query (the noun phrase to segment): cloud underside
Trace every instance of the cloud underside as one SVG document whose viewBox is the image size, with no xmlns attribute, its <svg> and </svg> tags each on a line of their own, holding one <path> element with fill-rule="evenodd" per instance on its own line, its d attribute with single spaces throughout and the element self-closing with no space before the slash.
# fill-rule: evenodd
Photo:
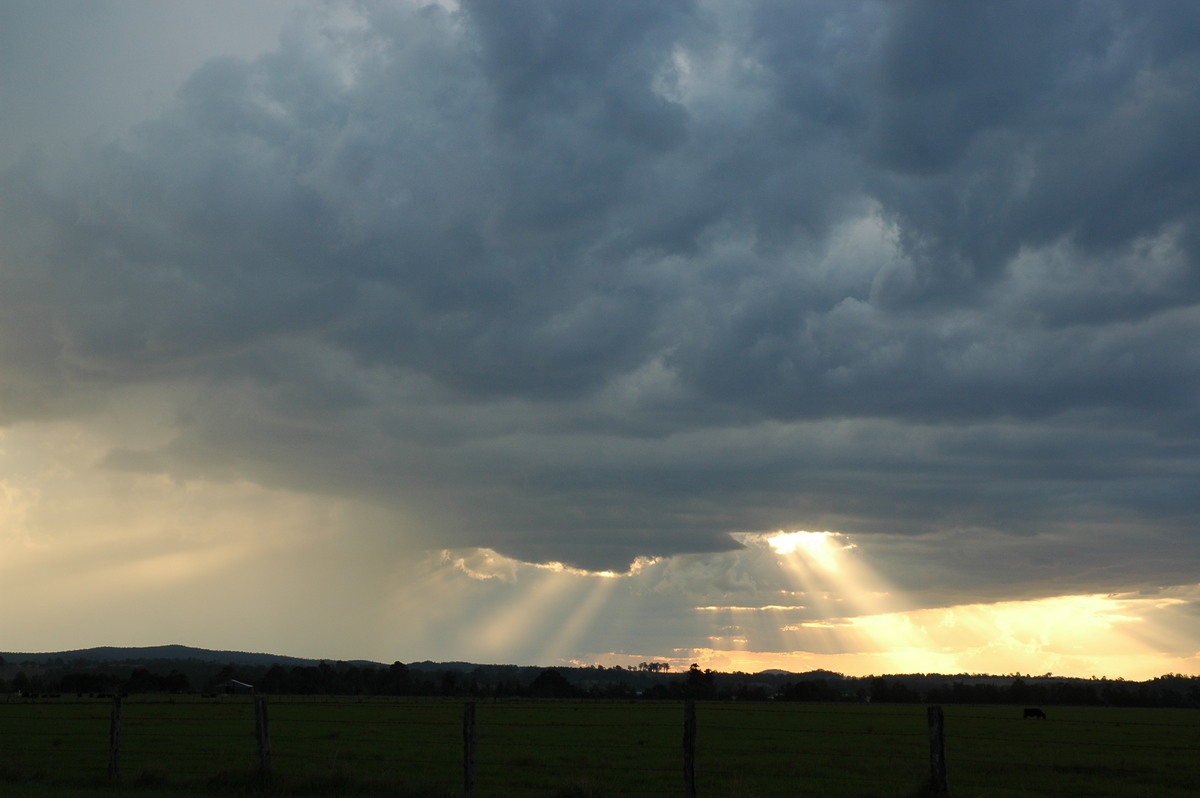
<svg viewBox="0 0 1200 798">
<path fill-rule="evenodd" d="M 101 465 L 116 471 L 255 484 L 354 499 L 406 518 L 403 534 L 436 546 L 482 546 L 525 561 L 624 571 L 635 558 L 732 549 L 737 531 L 816 529 L 932 540 L 1031 540 L 1065 566 L 1045 575 L 1075 583 L 1181 584 L 1196 561 L 1200 211 L 1200 33 L 1192 10 L 1176 3 L 1015 3 L 946 9 L 942 3 L 531 3 L 505 7 L 465 0 L 457 8 L 370 5 L 299 14 L 275 50 L 255 60 L 215 59 L 191 76 L 167 110 L 124 137 L 67 161 L 35 152 L 0 177 L 0 421 L 10 424 L 82 419 L 131 393 L 168 408 L 171 434 L 158 441 L 113 438 Z M 1047 561 L 1008 560 L 1039 574 Z"/>
</svg>

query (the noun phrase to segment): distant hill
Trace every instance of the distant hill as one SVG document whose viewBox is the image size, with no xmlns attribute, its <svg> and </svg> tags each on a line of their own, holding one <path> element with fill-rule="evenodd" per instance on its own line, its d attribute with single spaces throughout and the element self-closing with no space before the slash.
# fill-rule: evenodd
<svg viewBox="0 0 1200 798">
<path fill-rule="evenodd" d="M 46 664 L 60 661 L 66 663 L 77 661 L 112 663 L 138 663 L 159 660 L 187 660 L 248 666 L 294 665 L 314 665 L 335 660 L 309 659 L 263 653 L 205 649 L 179 645 L 166 645 L 145 647 L 114 647 L 110 646 L 55 652 L 28 653 L 24 652 L 0 652 L 0 656 L 9 664 L 26 663 Z M 378 663 L 359 660 L 352 663 L 362 665 L 380 665 Z"/>
<path fill-rule="evenodd" d="M 460 661 L 438 662 L 425 660 L 425 661 L 407 663 L 407 667 L 411 670 L 418 671 L 471 671 L 483 667 L 495 667 L 525 669 L 531 668 L 540 672 L 541 668 L 534 666 L 519 666 L 513 665 L 491 666 L 483 666 L 479 664 Z"/>
<path fill-rule="evenodd" d="M 760 671 L 758 675 L 776 677 L 790 677 L 802 680 L 827 679 L 841 679 L 845 678 L 842 674 L 835 672 L 824 670 L 814 670 L 801 673 L 778 669 L 769 669 Z"/>
<path fill-rule="evenodd" d="M 820 669 L 799 674 L 780 670 L 722 673 L 694 668 L 679 672 L 661 672 L 640 667 L 485 665 L 463 662 L 415 662 L 395 667 L 376 662 L 302 658 L 272 654 L 169 645 L 145 647 L 101 647 L 54 652 L 0 652 L 0 691 L 18 694 L 101 693 L 123 690 L 132 693 L 215 693 L 234 680 L 255 686 L 262 694 L 463 696 L 486 697 L 561 697 L 565 695 L 606 699 L 702 699 L 768 701 L 1123 706 L 1200 707 L 1200 676 L 1168 675 L 1142 682 L 1052 676 L 925 673 L 854 677 Z"/>
</svg>

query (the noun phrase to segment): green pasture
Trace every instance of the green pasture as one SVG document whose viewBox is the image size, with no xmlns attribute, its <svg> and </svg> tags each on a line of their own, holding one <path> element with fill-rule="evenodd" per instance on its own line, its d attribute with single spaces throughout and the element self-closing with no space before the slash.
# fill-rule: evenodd
<svg viewBox="0 0 1200 798">
<path fill-rule="evenodd" d="M 1200 710 L 1073 707 L 1045 707 L 1048 720 L 1023 720 L 1020 707 L 946 706 L 946 745 L 949 775 L 954 795 L 973 796 L 1046 795 L 1065 796 L 1122 796 L 1126 798 L 1165 798 L 1200 794 Z"/>
<path fill-rule="evenodd" d="M 80 798 L 151 795 L 461 796 L 463 792 L 463 700 L 271 698 L 268 703 L 273 773 L 262 778 L 252 698 L 127 698 L 122 705 L 120 780 L 115 785 L 108 779 L 111 700 L 65 698 L 0 702 L 0 796 Z M 945 739 L 951 795 L 963 798 L 998 796 L 1193 796 L 1200 793 L 1200 712 L 1186 710 L 1047 707 L 1048 720 L 1022 720 L 1020 707 L 945 706 Z M 926 707 L 922 705 L 699 703 L 697 707 L 697 776 L 700 796 L 837 796 L 909 798 L 922 795 L 930 768 Z M 679 796 L 683 794 L 682 703 L 533 701 L 477 702 L 475 796 Z"/>
</svg>

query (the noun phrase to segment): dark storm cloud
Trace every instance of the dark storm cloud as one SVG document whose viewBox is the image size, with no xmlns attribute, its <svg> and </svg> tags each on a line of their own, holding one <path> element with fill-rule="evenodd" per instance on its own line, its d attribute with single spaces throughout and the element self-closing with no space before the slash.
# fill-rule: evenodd
<svg viewBox="0 0 1200 798">
<path fill-rule="evenodd" d="M 178 440 L 158 452 L 114 452 L 111 466 L 247 479 L 369 498 L 419 516 L 430 539 L 595 567 L 621 567 L 634 556 L 730 547 L 729 531 L 786 527 L 935 536 L 973 529 L 1022 536 L 1108 518 L 1163 539 L 1197 520 L 1197 214 L 1200 207 L 1200 29 L 1183 5 L 1167 3 L 698 3 L 463 3 L 460 10 L 374 6 L 296 20 L 275 51 L 254 61 L 214 60 L 188 78 L 170 108 L 132 135 L 62 169 L 47 155 L 10 169 L 0 185 L 3 419 L 78 412 L 79 403 L 127 382 L 187 380 L 194 400 L 180 411 Z"/>
<path fill-rule="evenodd" d="M 994 279 L 1020 249 L 1067 239 L 1082 249 L 1083 265 L 1102 273 L 1104 265 L 1089 262 L 1142 237 L 1154 237 L 1173 224 L 1195 226 L 1197 145 L 1185 133 L 1196 112 L 1197 51 L 1166 44 L 1165 17 L 1177 17 L 1179 7 L 1124 4 L 1024 4 L 1020 7 L 965 6 L 947 16 L 945 3 L 925 3 L 903 11 L 881 65 L 887 86 L 871 132 L 884 166 L 877 194 L 898 220 L 923 278 L 916 288 L 934 298 L 957 282 L 962 290 L 977 289 L 981 280 Z M 1191 257 L 1196 255 L 1193 242 L 1183 241 Z M 907 143 L 913 137 L 929 150 Z"/>
</svg>

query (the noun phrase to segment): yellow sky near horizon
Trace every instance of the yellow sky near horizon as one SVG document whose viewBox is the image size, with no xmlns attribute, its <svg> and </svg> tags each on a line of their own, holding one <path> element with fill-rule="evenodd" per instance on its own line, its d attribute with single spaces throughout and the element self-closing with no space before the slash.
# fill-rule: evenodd
<svg viewBox="0 0 1200 798">
<path fill-rule="evenodd" d="M 787 652 L 710 648 L 693 650 L 667 660 L 685 668 L 690 660 L 713 670 L 755 672 L 770 669 L 795 671 L 828 670 L 851 676 L 905 673 L 1060 675 L 1087 678 L 1120 678 L 1140 681 L 1172 673 L 1200 675 L 1200 655 L 1172 655 L 1146 643 L 1147 638 L 1175 635 L 1167 627 L 1171 608 L 1186 605 L 1184 599 L 1148 599 L 1094 595 L 935 608 L 802 624 L 796 629 L 855 640 L 856 651 L 820 653 L 806 650 Z M 1161 621 L 1148 621 L 1149 614 L 1165 616 Z"/>
<path fill-rule="evenodd" d="M 108 440 L 94 428 L 61 424 L 7 430 L 0 451 L 0 604 L 21 609 L 0 616 L 0 637 L 9 651 L 56 651 L 100 645 L 153 645 L 169 643 L 340 659 L 477 661 L 483 663 L 633 665 L 652 658 L 683 669 L 693 662 L 718 670 L 829 670 L 850 675 L 909 672 L 1021 673 L 1144 679 L 1172 672 L 1200 674 L 1194 609 L 1200 601 L 1200 585 L 1166 588 L 1151 594 L 1080 594 L 939 606 L 900 591 L 873 566 L 870 546 L 834 532 L 780 532 L 737 535 L 742 550 L 637 560 L 626 573 L 592 573 L 554 563 L 528 564 L 487 549 L 422 550 L 369 508 L 341 499 L 268 488 L 247 481 L 174 480 L 164 475 L 129 473 L 99 467 Z"/>
</svg>

